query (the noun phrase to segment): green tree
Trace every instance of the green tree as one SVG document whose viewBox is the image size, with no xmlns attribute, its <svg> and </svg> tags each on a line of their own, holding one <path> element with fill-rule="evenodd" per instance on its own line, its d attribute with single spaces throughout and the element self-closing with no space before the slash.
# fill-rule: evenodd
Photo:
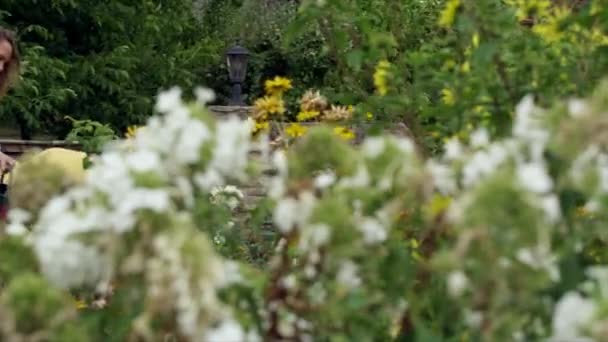
<svg viewBox="0 0 608 342">
<path fill-rule="evenodd" d="M 33 130 L 41 130 L 60 136 L 68 132 L 72 123 L 64 119 L 67 114 L 77 119 L 92 119 L 109 124 L 119 132 L 131 123 L 141 123 L 152 111 L 151 97 L 160 89 L 169 85 L 180 85 L 188 89 L 201 82 L 204 76 L 201 71 L 205 66 L 218 64 L 219 43 L 206 37 L 195 16 L 192 0 L 169 0 L 163 1 L 141 0 L 84 1 L 56 0 L 44 6 L 33 0 L 2 0 L 0 23 L 18 31 L 25 62 L 21 81 L 4 101 L 0 109 L 0 116 L 4 120 L 17 119 L 24 138 L 28 138 Z"/>
</svg>

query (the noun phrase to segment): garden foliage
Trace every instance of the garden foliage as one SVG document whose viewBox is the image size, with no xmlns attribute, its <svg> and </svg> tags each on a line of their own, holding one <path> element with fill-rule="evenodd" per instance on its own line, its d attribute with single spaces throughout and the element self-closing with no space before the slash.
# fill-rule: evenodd
<svg viewBox="0 0 608 342">
<path fill-rule="evenodd" d="M 11 215 L 0 236 L 0 340 L 101 341 L 449 341 L 608 341 L 608 256 L 606 252 L 608 195 L 607 80 L 602 81 L 605 59 L 608 5 L 594 0 L 579 8 L 554 7 L 547 1 L 432 1 L 402 2 L 363 0 L 337 1 L 303 1 L 295 23 L 322 30 L 334 60 L 348 59 L 335 69 L 334 100 L 354 108 L 329 106 L 330 101 L 315 91 L 304 94 L 291 116 L 302 122 L 325 122 L 373 112 L 372 118 L 393 120 L 397 109 L 416 124 L 419 140 L 372 133 L 356 147 L 323 123 L 291 138 L 288 143 L 272 147 L 258 125 L 283 125 L 289 111 L 291 81 L 280 77 L 263 84 L 266 95 L 254 104 L 254 120 L 213 119 L 206 106 L 216 97 L 211 90 L 196 88 L 194 102 L 177 87 L 161 93 L 155 104 L 156 114 L 126 139 L 112 141 L 94 158 L 82 184 L 69 184 L 51 167 L 35 167 L 22 174 L 20 187 L 11 187 Z M 243 190 L 253 182 L 262 186 L 268 197 L 252 211 Z M 80 136 L 105 137 L 106 128 L 81 120 Z M 389 8 L 398 20 L 386 20 Z"/>
</svg>

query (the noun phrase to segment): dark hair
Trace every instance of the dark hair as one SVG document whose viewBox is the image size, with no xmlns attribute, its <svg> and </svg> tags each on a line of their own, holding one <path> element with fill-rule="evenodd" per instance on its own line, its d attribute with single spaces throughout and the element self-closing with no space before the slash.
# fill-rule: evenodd
<svg viewBox="0 0 608 342">
<path fill-rule="evenodd" d="M 6 66 L 0 74 L 0 97 L 4 96 L 7 92 L 10 87 L 16 79 L 18 75 L 20 67 L 20 57 L 18 49 L 16 42 L 15 34 L 11 31 L 7 29 L 0 27 L 0 41 L 7 41 L 12 47 L 12 53 L 11 57 Z"/>
</svg>

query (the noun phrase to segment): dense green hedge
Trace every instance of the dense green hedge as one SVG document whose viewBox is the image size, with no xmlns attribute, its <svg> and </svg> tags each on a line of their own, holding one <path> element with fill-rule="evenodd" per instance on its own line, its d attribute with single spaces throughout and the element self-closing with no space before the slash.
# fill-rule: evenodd
<svg viewBox="0 0 608 342">
<path fill-rule="evenodd" d="M 22 81 L 0 108 L 0 115 L 6 120 L 16 118 L 24 130 L 24 138 L 33 129 L 41 128 L 62 136 L 70 126 L 70 122 L 64 119 L 66 114 L 76 118 L 91 118 L 111 124 L 120 130 L 128 123 L 141 122 L 151 111 L 150 97 L 166 84 L 179 84 L 188 88 L 200 79 L 197 74 L 201 66 L 216 62 L 220 43 L 204 37 L 193 15 L 191 2 L 182 0 L 160 1 L 81 1 L 59 0 L 43 6 L 34 0 L 3 1 L 1 23 L 18 31 L 25 61 Z"/>
</svg>

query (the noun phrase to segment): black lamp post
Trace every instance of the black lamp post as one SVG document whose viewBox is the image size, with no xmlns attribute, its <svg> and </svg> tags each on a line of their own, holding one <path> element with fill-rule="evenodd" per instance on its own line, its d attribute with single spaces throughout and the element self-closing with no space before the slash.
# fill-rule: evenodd
<svg viewBox="0 0 608 342">
<path fill-rule="evenodd" d="M 229 76 L 232 87 L 230 105 L 243 105 L 242 96 L 242 84 L 244 81 L 246 73 L 248 59 L 250 54 L 248 50 L 238 45 L 229 49 L 226 53 L 228 70 L 229 70 Z"/>
</svg>

